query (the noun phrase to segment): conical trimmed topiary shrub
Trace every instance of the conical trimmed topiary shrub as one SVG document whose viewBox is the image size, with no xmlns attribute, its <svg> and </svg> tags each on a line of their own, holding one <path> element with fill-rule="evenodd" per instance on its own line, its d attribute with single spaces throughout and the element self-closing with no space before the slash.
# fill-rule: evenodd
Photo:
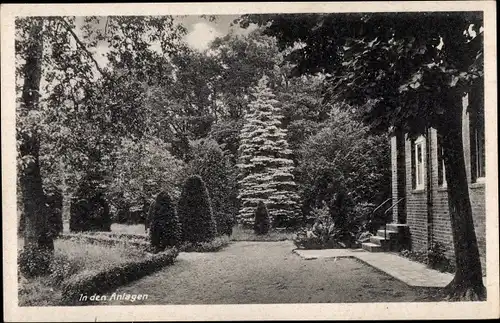
<svg viewBox="0 0 500 323">
<path fill-rule="evenodd" d="M 263 235 L 268 233 L 270 228 L 270 223 L 268 211 L 266 206 L 264 202 L 260 201 L 255 211 L 255 213 L 254 232 L 259 235 Z"/>
<path fill-rule="evenodd" d="M 150 243 L 154 251 L 162 251 L 167 247 L 177 246 L 180 242 L 181 234 L 181 229 L 179 219 L 176 213 L 170 196 L 165 192 L 160 192 L 151 208 L 149 230 Z"/>
<path fill-rule="evenodd" d="M 195 243 L 209 241 L 213 240 L 217 234 L 217 229 L 215 220 L 213 214 L 209 195 L 204 182 L 200 176 L 195 175 L 188 178 L 185 183 L 178 204 L 178 213 L 182 228 L 182 239 L 183 241 Z"/>
</svg>

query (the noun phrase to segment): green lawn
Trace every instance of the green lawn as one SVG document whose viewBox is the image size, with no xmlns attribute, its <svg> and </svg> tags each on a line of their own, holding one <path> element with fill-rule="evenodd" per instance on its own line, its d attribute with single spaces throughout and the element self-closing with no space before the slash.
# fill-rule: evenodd
<svg viewBox="0 0 500 323">
<path fill-rule="evenodd" d="M 167 267 L 158 272 L 115 290 L 116 294 L 147 294 L 148 298 L 143 301 L 109 301 L 102 304 L 117 305 L 126 305 L 209 304 L 265 304 L 288 303 L 341 303 L 364 302 L 400 302 L 433 301 L 437 299 L 436 290 L 413 288 L 353 258 L 305 260 L 293 253 L 294 245 L 291 241 L 268 242 L 245 242 L 241 241 L 232 243 L 221 251 L 214 253 L 180 253 L 174 266 Z"/>
</svg>

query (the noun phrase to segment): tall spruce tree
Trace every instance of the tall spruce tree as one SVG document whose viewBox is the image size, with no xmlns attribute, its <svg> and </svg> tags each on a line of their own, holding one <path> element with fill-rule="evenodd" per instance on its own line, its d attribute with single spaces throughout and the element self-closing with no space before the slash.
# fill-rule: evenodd
<svg viewBox="0 0 500 323">
<path fill-rule="evenodd" d="M 293 174 L 294 164 L 291 158 L 292 151 L 288 147 L 286 136 L 286 130 L 282 128 L 281 119 L 283 119 L 280 105 L 268 85 L 268 77 L 264 75 L 252 90 L 253 99 L 249 105 L 245 118 L 244 125 L 240 134 L 240 141 L 238 167 L 240 171 L 240 177 L 239 181 L 240 189 L 239 197 L 241 204 L 238 216 L 238 220 L 241 225 L 249 227 L 253 225 L 255 209 L 261 200 L 268 206 L 273 227 L 291 227 L 297 224 L 300 218 L 299 197 L 296 191 L 296 185 Z"/>
</svg>

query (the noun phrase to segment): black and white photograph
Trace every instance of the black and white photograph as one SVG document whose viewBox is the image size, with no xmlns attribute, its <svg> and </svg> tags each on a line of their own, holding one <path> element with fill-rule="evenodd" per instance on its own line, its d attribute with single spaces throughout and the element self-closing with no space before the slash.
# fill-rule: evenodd
<svg viewBox="0 0 500 323">
<path fill-rule="evenodd" d="M 496 37 L 495 2 L 434 1 L 429 6 L 404 3 L 217 3 L 93 5 L 2 5 L 2 204 L 4 265 L 6 321 L 69 320 L 122 320 L 291 319 L 294 312 L 298 319 L 395 318 L 499 318 Z"/>
</svg>

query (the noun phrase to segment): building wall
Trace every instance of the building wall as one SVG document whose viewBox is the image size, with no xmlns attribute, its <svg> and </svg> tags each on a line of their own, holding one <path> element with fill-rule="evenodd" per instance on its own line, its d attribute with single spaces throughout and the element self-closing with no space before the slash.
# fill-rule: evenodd
<svg viewBox="0 0 500 323">
<path fill-rule="evenodd" d="M 407 223 L 410 227 L 411 241 L 413 250 L 427 249 L 429 239 L 442 243 L 447 248 L 446 255 L 450 258 L 454 257 L 453 241 L 448 204 L 447 188 L 438 186 L 438 171 L 437 164 L 438 160 L 437 139 L 437 133 L 435 129 L 430 129 L 430 139 L 431 169 L 425 160 L 425 172 L 430 172 L 431 182 L 431 199 L 428 205 L 427 182 L 427 173 L 424 177 L 425 187 L 422 191 L 412 189 L 411 140 L 405 140 L 406 180 L 406 203 Z M 471 183 L 469 117 L 466 111 L 467 103 L 467 96 L 464 100 L 463 128 L 464 154 L 469 185 L 469 194 L 471 202 L 474 223 L 480 254 L 484 265 L 486 243 L 485 216 L 485 201 L 484 182 Z M 397 195 L 397 174 L 396 169 L 397 147 L 395 137 L 391 138 L 393 174 L 393 200 Z M 427 207 L 431 207 L 431 218 L 428 217 Z M 396 210 L 393 215 L 395 223 L 397 218 Z"/>
<path fill-rule="evenodd" d="M 392 181 L 391 185 L 392 191 L 392 201 L 397 201 L 399 198 L 398 185 L 401 180 L 398 177 L 398 148 L 396 135 L 392 135 L 390 143 L 391 145 L 391 163 Z M 392 222 L 397 223 L 398 217 L 398 208 L 392 208 Z"/>
<path fill-rule="evenodd" d="M 408 138 L 405 142 L 406 178 L 406 201 L 407 223 L 410 227 L 411 243 L 411 248 L 414 250 L 427 249 L 428 232 L 427 223 L 427 195 L 425 189 L 421 190 L 414 190 L 412 186 L 412 165 L 411 158 L 412 156 L 411 151 L 412 147 L 411 142 Z M 424 157 L 424 185 L 425 187 L 427 174 L 426 175 L 427 167 L 426 160 Z"/>
</svg>

